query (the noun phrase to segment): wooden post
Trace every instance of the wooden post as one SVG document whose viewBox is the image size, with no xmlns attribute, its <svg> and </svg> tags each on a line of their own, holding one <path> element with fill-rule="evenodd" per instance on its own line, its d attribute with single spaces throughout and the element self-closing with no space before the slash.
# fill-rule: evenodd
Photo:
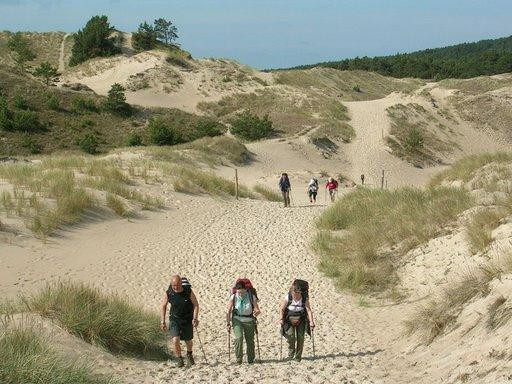
<svg viewBox="0 0 512 384">
<path fill-rule="evenodd" d="M 385 171 L 383 170 L 382 169 L 381 185 L 381 189 L 385 188 L 384 187 L 385 175 Z"/>
<path fill-rule="evenodd" d="M 238 179 L 238 171 L 235 167 L 235 196 L 238 201 L 239 196 L 239 192 Z"/>
</svg>

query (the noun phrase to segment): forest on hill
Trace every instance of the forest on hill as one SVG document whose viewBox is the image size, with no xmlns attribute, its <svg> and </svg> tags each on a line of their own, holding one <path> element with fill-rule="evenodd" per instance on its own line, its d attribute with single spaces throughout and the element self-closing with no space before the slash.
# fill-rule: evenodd
<svg viewBox="0 0 512 384">
<path fill-rule="evenodd" d="M 409 77 L 438 80 L 448 78 L 469 78 L 484 75 L 492 75 L 502 73 L 512 72 L 512 36 L 502 38 L 483 40 L 471 43 L 464 43 L 440 48 L 428 49 L 415 52 L 376 57 L 359 57 L 337 61 L 332 61 L 294 67 L 290 69 L 306 69 L 316 67 L 327 67 L 342 70 L 362 70 L 376 72 L 385 76 L 400 78 Z"/>
</svg>

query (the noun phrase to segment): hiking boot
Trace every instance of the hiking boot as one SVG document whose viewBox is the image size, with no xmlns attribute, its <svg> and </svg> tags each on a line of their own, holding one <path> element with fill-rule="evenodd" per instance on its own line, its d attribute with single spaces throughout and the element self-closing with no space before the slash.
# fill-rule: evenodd
<svg viewBox="0 0 512 384">
<path fill-rule="evenodd" d="M 176 367 L 179 368 L 183 368 L 185 364 L 184 361 L 183 356 L 182 358 L 181 356 L 177 358 Z"/>
<path fill-rule="evenodd" d="M 242 360 L 237 360 L 236 363 L 238 365 L 242 365 L 243 361 L 242 363 Z"/>
<path fill-rule="evenodd" d="M 193 357 L 192 352 L 187 352 L 187 367 L 190 367 L 194 365 L 195 363 L 195 361 Z"/>
</svg>

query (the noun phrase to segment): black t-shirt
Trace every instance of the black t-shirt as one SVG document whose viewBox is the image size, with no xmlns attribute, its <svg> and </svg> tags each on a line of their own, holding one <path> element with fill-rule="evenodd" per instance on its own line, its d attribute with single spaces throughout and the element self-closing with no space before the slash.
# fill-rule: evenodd
<svg viewBox="0 0 512 384">
<path fill-rule="evenodd" d="M 180 322 L 191 322 L 193 318 L 193 314 L 194 308 L 191 298 L 191 288 L 188 286 L 184 286 L 182 292 L 174 292 L 170 286 L 166 292 L 168 299 L 168 301 L 171 305 L 170 309 L 169 314 L 170 319 L 179 321 Z"/>
</svg>

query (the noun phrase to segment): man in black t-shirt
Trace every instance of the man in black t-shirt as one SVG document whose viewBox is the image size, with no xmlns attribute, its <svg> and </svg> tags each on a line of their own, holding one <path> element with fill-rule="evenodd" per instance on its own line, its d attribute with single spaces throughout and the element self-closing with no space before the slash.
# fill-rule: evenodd
<svg viewBox="0 0 512 384">
<path fill-rule="evenodd" d="M 192 353 L 193 340 L 193 327 L 197 327 L 198 321 L 199 306 L 195 295 L 192 290 L 190 285 L 183 285 L 181 277 L 175 274 L 171 279 L 171 283 L 164 296 L 161 302 L 161 329 L 164 331 L 169 330 L 171 337 L 171 341 L 174 353 L 178 361 L 176 366 L 181 367 L 185 366 L 181 351 L 180 341 L 185 341 L 187 350 L 187 366 L 193 365 L 194 361 Z M 165 319 L 168 305 L 170 303 L 169 318 L 169 327 L 167 327 Z"/>
</svg>

